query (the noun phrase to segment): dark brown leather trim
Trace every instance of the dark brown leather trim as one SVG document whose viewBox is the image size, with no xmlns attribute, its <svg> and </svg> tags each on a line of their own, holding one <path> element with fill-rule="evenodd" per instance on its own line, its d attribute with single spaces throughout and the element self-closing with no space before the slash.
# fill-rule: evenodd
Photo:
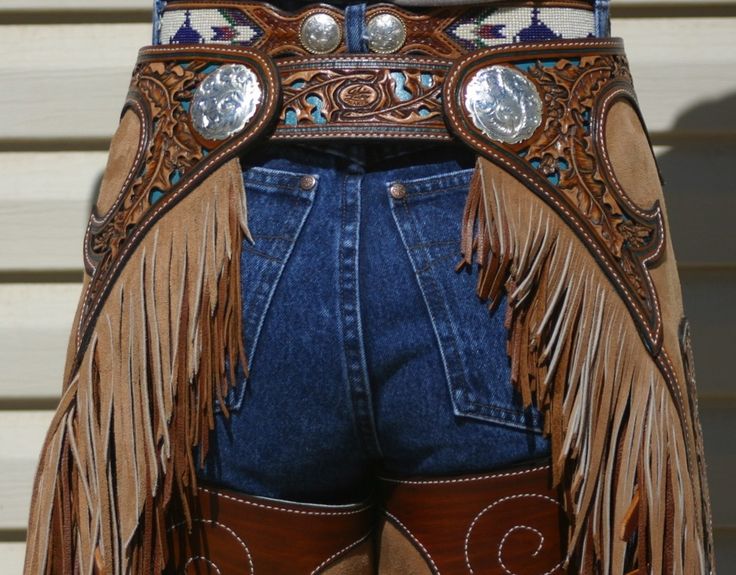
<svg viewBox="0 0 736 575">
<path fill-rule="evenodd" d="M 333 565 L 342 557 L 370 537 L 375 523 L 375 508 L 370 499 L 360 503 L 336 506 L 291 502 L 255 496 L 209 484 L 199 485 L 192 515 L 192 531 L 187 533 L 185 516 L 174 509 L 167 526 L 168 551 L 170 555 L 165 573 L 184 573 L 188 564 L 195 562 L 208 573 L 214 567 L 220 575 L 249 574 L 290 575 L 296 573 L 319 573 Z"/>
<path fill-rule="evenodd" d="M 446 478 L 434 477 L 405 479 L 381 477 L 379 486 L 385 516 L 412 541 L 434 573 L 482 573 L 491 575 L 548 573 L 552 575 L 560 575 L 565 572 L 562 567 L 566 554 L 565 547 L 568 525 L 557 490 L 552 488 L 551 468 L 548 464 L 536 467 L 483 474 L 473 474 Z"/>
</svg>

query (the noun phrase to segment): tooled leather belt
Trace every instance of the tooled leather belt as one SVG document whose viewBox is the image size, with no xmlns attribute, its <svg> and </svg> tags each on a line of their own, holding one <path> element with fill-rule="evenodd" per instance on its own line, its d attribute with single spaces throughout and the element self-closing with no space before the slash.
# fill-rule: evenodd
<svg viewBox="0 0 736 575">
<path fill-rule="evenodd" d="M 172 47 L 143 51 L 141 61 L 187 57 L 206 58 L 206 54 L 239 66 L 254 66 L 238 59 L 243 48 L 251 49 L 274 63 L 273 78 L 260 79 L 280 100 L 270 138 L 277 140 L 343 138 L 446 140 L 454 139 L 446 126 L 441 90 L 452 63 L 478 50 L 498 45 L 590 36 L 593 32 L 593 11 L 585 0 L 563 0 L 530 7 L 523 2 L 407 10 L 385 2 L 368 6 L 360 25 L 350 22 L 345 10 L 328 4 L 313 4 L 291 14 L 264 2 L 170 1 L 162 18 L 161 40 L 166 44 L 180 44 L 180 51 Z M 350 27 L 363 31 L 361 42 L 351 37 Z M 193 63 L 188 69 L 204 71 Z M 256 65 L 253 70 L 257 78 L 260 68 Z"/>
</svg>

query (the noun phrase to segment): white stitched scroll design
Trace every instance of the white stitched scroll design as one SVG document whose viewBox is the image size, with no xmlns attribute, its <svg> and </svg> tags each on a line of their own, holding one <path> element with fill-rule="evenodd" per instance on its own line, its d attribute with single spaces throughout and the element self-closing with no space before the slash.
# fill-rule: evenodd
<svg viewBox="0 0 736 575">
<path fill-rule="evenodd" d="M 186 573 L 188 567 L 190 563 L 201 560 L 207 563 L 215 570 L 218 575 L 221 575 L 221 572 L 217 565 L 206 557 L 198 556 L 193 556 L 188 558 L 184 566 L 184 572 Z"/>
<path fill-rule="evenodd" d="M 233 537 L 244 551 L 247 557 L 250 575 L 254 575 L 254 567 L 251 553 L 248 547 L 241 537 L 230 528 L 228 526 L 217 521 L 201 518 L 193 518 L 192 523 L 201 523 L 223 529 Z M 185 565 L 185 569 L 193 560 L 201 559 L 207 562 L 220 573 L 219 567 L 206 557 L 195 556 L 188 557 Z M 182 525 L 186 525 L 186 521 L 182 521 L 170 526 L 166 531 L 171 531 Z"/>
<path fill-rule="evenodd" d="M 469 543 L 473 530 L 483 515 L 490 511 L 495 507 L 503 503 L 516 500 L 523 498 L 535 498 L 541 500 L 540 502 L 551 503 L 559 507 L 559 502 L 548 496 L 536 493 L 523 493 L 502 498 L 495 501 L 487 506 L 476 515 L 467 530 L 464 545 L 466 567 L 471 575 L 476 575 L 471 562 L 469 548 Z M 519 575 L 508 568 L 503 558 L 503 550 L 508 538 L 515 532 L 520 531 L 528 531 L 536 534 L 539 538 L 539 543 L 537 548 L 532 554 L 533 557 L 537 556 L 543 548 L 545 539 L 544 535 L 537 529 L 528 525 L 519 524 L 513 526 L 505 532 L 497 546 L 497 560 L 498 564 L 507 575 Z M 554 575 L 564 562 L 560 561 L 555 566 L 543 573 L 537 575 Z"/>
</svg>

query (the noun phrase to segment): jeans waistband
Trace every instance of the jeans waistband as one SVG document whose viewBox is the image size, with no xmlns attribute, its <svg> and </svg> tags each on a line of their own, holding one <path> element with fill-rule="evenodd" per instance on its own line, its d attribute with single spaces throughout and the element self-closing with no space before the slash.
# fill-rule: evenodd
<svg viewBox="0 0 736 575">
<path fill-rule="evenodd" d="M 561 0 L 531 7 L 525 2 L 508 1 L 476 3 L 478 10 L 465 21 L 453 26 L 453 39 L 471 49 L 509 43 L 590 37 L 606 37 L 610 35 L 609 0 L 592 0 L 592 10 L 584 7 L 585 3 Z M 259 26 L 237 8 L 237 2 L 219 3 L 215 0 L 201 3 L 194 9 L 192 3 L 184 3 L 180 9 L 174 0 L 154 0 L 153 44 L 190 43 L 212 43 L 246 45 L 255 45 L 259 37 Z M 365 40 L 365 9 L 372 4 L 387 4 L 383 1 L 355 2 L 334 0 L 325 3 L 345 10 L 345 38 L 349 52 L 367 52 Z M 317 4 L 302 0 L 282 0 L 266 4 L 283 11 L 294 11 Z M 396 2 L 401 8 L 423 10 L 442 6 L 402 6 Z"/>
</svg>

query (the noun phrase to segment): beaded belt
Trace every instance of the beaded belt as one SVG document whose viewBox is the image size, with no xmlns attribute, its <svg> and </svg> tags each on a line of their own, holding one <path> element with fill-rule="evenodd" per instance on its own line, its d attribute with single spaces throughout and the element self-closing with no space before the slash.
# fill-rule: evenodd
<svg viewBox="0 0 736 575">
<path fill-rule="evenodd" d="M 332 54 L 345 52 L 408 53 L 454 58 L 477 49 L 502 44 L 593 37 L 595 28 L 593 11 L 590 0 L 556 0 L 531 3 L 523 1 L 506 2 L 408 10 L 389 3 L 370 4 L 366 9 L 364 16 L 357 21 L 347 15 L 347 11 L 329 4 L 312 4 L 292 13 L 263 2 L 200 0 L 169 0 L 161 20 L 160 44 L 229 44 L 256 48 L 273 57 L 303 54 Z M 362 38 L 353 38 L 350 30 L 362 30 Z"/>
</svg>

